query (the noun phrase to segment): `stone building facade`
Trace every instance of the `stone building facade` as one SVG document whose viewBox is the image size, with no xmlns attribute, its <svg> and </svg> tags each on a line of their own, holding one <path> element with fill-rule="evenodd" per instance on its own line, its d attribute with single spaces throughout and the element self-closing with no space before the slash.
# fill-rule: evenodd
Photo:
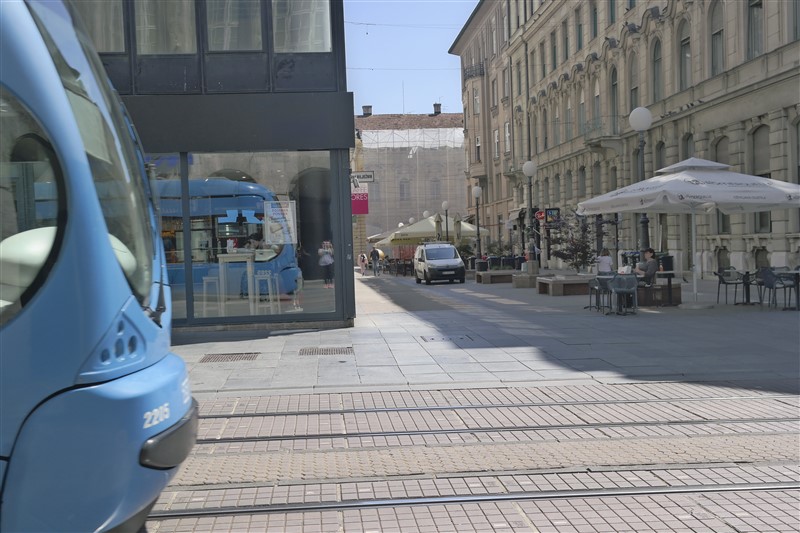
<svg viewBox="0 0 800 533">
<path fill-rule="evenodd" d="M 397 228 L 399 223 L 408 224 L 410 218 L 421 220 L 424 212 L 445 214 L 441 205 L 447 200 L 449 215 L 466 217 L 468 189 L 465 178 L 463 119 L 460 113 L 440 113 L 436 106 L 432 114 L 374 114 L 370 112 L 354 117 L 357 136 L 353 168 L 374 172 L 375 182 L 367 184 L 369 199 L 369 213 L 366 217 L 366 235 L 373 235 Z"/>
<path fill-rule="evenodd" d="M 534 161 L 538 167 L 531 181 L 531 204 L 535 209 L 560 208 L 562 213 L 573 211 L 579 202 L 654 175 L 654 171 L 692 156 L 728 163 L 732 170 L 797 183 L 800 164 L 800 0 L 735 0 L 590 0 L 581 2 L 530 0 L 480 1 L 449 51 L 461 57 L 468 180 L 482 188 L 481 219 L 516 218 L 527 224 L 528 180 L 521 171 L 524 161 Z M 729 265 L 749 270 L 761 265 L 796 266 L 800 260 L 800 204 L 798 208 L 728 216 L 717 213 L 699 216 L 697 250 L 691 250 L 689 215 L 649 214 L 649 240 L 653 247 L 674 256 L 676 269 L 688 269 L 693 251 L 704 274 Z M 639 248 L 643 229 L 639 212 L 607 215 L 602 244 L 619 253 Z M 629 124 L 629 112 L 640 106 L 650 109 L 654 122 L 645 133 L 644 176 L 638 169 L 639 134 Z M 544 266 L 563 266 L 554 258 L 548 259 L 547 238 L 542 239 Z"/>
</svg>

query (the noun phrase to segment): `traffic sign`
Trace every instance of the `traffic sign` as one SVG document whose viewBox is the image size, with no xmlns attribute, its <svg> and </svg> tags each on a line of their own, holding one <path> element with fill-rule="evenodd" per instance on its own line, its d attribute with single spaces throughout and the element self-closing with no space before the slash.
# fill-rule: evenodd
<svg viewBox="0 0 800 533">
<path fill-rule="evenodd" d="M 545 219 L 545 212 L 543 211 L 537 211 L 535 214 L 535 218 L 540 221 Z"/>
<path fill-rule="evenodd" d="M 357 179 L 361 183 L 370 183 L 374 182 L 374 171 L 355 171 L 350 173 L 351 179 Z"/>
</svg>

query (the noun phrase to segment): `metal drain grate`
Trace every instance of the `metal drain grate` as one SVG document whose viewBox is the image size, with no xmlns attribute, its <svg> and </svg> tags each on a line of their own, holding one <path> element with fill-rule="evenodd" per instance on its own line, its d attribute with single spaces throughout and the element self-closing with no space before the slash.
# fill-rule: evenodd
<svg viewBox="0 0 800 533">
<path fill-rule="evenodd" d="M 421 336 L 420 338 L 425 342 L 436 342 L 459 341 L 463 341 L 472 342 L 475 340 L 470 337 L 466 335 L 458 335 L 456 336 Z"/>
<path fill-rule="evenodd" d="M 352 347 L 305 347 L 300 349 L 298 355 L 302 356 L 325 355 L 353 355 L 354 353 Z"/>
<path fill-rule="evenodd" d="M 198 363 L 213 363 L 226 362 L 249 361 L 255 360 L 258 357 L 259 353 L 253 352 L 248 352 L 244 353 L 233 353 L 211 354 L 206 354 Z"/>
</svg>

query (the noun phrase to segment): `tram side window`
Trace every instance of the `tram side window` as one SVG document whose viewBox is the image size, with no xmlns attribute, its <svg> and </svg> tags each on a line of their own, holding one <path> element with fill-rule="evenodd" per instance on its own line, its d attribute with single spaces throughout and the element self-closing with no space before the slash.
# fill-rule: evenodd
<svg viewBox="0 0 800 533">
<path fill-rule="evenodd" d="M 5 323 L 23 307 L 41 283 L 55 249 L 58 216 L 64 214 L 64 207 L 58 194 L 59 184 L 63 179 L 60 167 L 47 137 L 25 107 L 10 93 L 0 87 L 0 172 L 0 324 Z"/>
</svg>

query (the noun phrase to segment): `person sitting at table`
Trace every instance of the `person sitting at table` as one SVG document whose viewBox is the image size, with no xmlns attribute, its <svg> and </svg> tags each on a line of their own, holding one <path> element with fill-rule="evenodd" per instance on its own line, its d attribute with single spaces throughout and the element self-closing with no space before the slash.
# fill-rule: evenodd
<svg viewBox="0 0 800 533">
<path fill-rule="evenodd" d="M 654 283 L 656 274 L 658 270 L 658 262 L 655 258 L 655 253 L 653 248 L 647 248 L 644 252 L 644 256 L 645 260 L 643 264 L 641 263 L 635 268 L 634 272 L 638 275 L 643 276 L 643 281 L 645 286 L 649 286 Z"/>
<path fill-rule="evenodd" d="M 595 261 L 597 265 L 597 272 L 600 273 L 609 272 L 613 272 L 613 268 L 612 259 L 610 256 L 610 252 L 607 248 L 603 248 L 601 252 L 600 256 L 597 257 Z"/>
</svg>

